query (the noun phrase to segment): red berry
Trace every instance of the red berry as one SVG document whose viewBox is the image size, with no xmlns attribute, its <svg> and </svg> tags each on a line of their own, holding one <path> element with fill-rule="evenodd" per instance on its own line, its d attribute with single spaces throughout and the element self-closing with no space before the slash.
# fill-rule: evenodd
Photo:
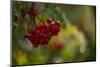
<svg viewBox="0 0 100 67">
<path fill-rule="evenodd" d="M 43 38 L 44 39 L 44 43 L 47 44 L 48 42 L 48 35 L 46 33 Z"/>
<path fill-rule="evenodd" d="M 30 10 L 26 13 L 31 17 L 33 16 L 33 11 Z"/>
<path fill-rule="evenodd" d="M 48 18 L 47 21 L 47 23 L 52 23 L 53 21 L 53 19 L 52 18 Z"/>
<path fill-rule="evenodd" d="M 56 22 L 55 20 L 55 24 L 58 26 L 60 26 L 60 21 L 57 20 Z"/>
<path fill-rule="evenodd" d="M 31 10 L 28 10 L 27 14 L 32 18 L 33 17 L 34 18 L 37 14 L 37 10 L 33 9 L 29 9 Z"/>
</svg>

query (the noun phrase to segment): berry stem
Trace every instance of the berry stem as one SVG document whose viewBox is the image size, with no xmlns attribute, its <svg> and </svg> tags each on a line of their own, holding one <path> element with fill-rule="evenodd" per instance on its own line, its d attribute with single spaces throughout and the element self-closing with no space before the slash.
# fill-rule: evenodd
<svg viewBox="0 0 100 67">
<path fill-rule="evenodd" d="M 33 20 L 34 25 L 36 25 L 35 17 L 32 18 Z"/>
</svg>

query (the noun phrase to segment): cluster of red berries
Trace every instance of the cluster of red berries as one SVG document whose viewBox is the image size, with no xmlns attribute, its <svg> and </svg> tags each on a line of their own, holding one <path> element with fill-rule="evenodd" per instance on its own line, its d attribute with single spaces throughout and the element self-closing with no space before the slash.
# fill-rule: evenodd
<svg viewBox="0 0 100 67">
<path fill-rule="evenodd" d="M 27 29 L 27 35 L 26 35 L 29 41 L 32 43 L 33 47 L 38 47 L 38 45 L 44 45 L 48 44 L 48 42 L 52 36 L 55 36 L 59 33 L 60 29 L 60 22 L 59 21 L 55 21 L 50 18 L 48 18 L 47 21 L 47 23 L 41 23 L 37 25 L 33 25 Z"/>
</svg>

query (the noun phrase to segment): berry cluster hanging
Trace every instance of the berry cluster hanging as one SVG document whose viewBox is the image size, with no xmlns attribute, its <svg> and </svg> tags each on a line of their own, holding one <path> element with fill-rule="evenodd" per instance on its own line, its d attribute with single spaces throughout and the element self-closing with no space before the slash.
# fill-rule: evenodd
<svg viewBox="0 0 100 67">
<path fill-rule="evenodd" d="M 55 36 L 59 33 L 60 29 L 60 22 L 58 21 L 52 20 L 52 18 L 48 18 L 47 21 L 47 23 L 42 23 L 35 25 L 33 25 L 27 29 L 27 34 L 26 35 L 28 40 L 32 43 L 33 47 L 38 47 L 40 45 L 44 45 L 48 44 L 48 42 L 52 36 Z"/>
</svg>

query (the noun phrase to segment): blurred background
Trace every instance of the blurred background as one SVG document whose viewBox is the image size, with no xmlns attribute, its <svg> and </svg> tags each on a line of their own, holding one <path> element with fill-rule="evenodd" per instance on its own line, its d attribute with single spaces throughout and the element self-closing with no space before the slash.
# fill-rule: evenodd
<svg viewBox="0 0 100 67">
<path fill-rule="evenodd" d="M 15 65 L 19 65 L 36 64 L 62 63 L 73 62 L 90 61 L 95 61 L 96 59 L 96 22 L 96 6 L 88 5 L 82 5 L 64 4 L 49 3 L 35 2 L 29 2 L 13 1 L 12 4 L 12 64 Z M 56 36 L 54 36 L 50 39 L 48 44 L 43 46 L 33 47 L 31 43 L 24 37 L 26 34 L 26 30 L 30 24 L 38 24 L 42 21 L 46 22 L 48 18 L 49 16 L 55 20 L 59 20 L 61 25 L 59 34 Z M 35 16 L 30 17 L 29 15 L 25 14 L 29 9 L 30 11 L 30 7 L 32 7 L 35 9 L 34 13 L 38 14 Z M 38 19 L 40 18 L 41 20 Z"/>
</svg>

